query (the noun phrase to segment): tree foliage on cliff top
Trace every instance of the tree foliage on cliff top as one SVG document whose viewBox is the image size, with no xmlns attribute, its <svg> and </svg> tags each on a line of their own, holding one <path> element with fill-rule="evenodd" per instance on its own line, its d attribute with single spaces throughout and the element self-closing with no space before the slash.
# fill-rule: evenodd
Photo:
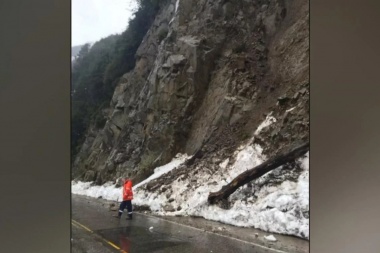
<svg viewBox="0 0 380 253">
<path fill-rule="evenodd" d="M 97 42 L 91 47 L 88 43 L 82 47 L 72 67 L 71 120 L 71 153 L 72 159 L 74 159 L 85 139 L 85 135 L 88 128 L 92 125 L 98 128 L 102 128 L 106 120 L 102 115 L 102 110 L 108 107 L 116 85 L 123 74 L 133 69 L 135 65 L 135 54 L 146 33 L 150 27 L 160 7 L 167 0 L 137 0 L 138 7 L 133 16 L 129 21 L 127 28 L 124 32 L 119 35 L 112 35 L 102 39 Z"/>
</svg>

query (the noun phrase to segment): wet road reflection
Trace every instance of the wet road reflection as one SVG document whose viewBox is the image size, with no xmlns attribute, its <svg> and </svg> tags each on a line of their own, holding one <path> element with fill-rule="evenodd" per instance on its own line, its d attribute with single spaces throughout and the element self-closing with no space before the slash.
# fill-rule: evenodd
<svg viewBox="0 0 380 253">
<path fill-rule="evenodd" d="M 177 250 L 180 248 L 189 247 L 191 244 L 179 238 L 176 238 L 171 235 L 155 231 L 151 231 L 145 227 L 133 225 L 128 226 L 101 230 L 95 231 L 100 235 L 106 239 L 118 245 L 123 250 L 129 253 L 132 252 L 157 252 L 162 251 L 166 249 L 165 253 L 174 250 L 173 252 L 179 252 Z"/>
</svg>

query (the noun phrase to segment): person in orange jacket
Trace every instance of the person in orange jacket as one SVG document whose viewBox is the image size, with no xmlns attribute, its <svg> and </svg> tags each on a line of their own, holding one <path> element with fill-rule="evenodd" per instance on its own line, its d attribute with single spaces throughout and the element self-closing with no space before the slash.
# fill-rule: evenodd
<svg viewBox="0 0 380 253">
<path fill-rule="evenodd" d="M 123 213 L 125 208 L 127 207 L 128 215 L 127 220 L 132 220 L 132 201 L 133 197 L 132 186 L 132 182 L 130 179 L 126 178 L 124 181 L 123 190 L 123 200 L 120 205 L 119 208 L 118 215 L 115 215 L 113 216 L 120 219 Z"/>
</svg>

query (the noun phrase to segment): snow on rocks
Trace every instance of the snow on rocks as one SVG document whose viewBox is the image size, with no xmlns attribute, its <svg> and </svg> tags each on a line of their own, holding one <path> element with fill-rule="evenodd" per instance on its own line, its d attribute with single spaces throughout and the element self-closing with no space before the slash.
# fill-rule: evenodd
<svg viewBox="0 0 380 253">
<path fill-rule="evenodd" d="M 177 13 L 179 5 L 180 0 L 177 0 L 175 6 L 175 13 Z"/>
<path fill-rule="evenodd" d="M 187 155 L 179 154 L 177 154 L 175 158 L 169 163 L 165 165 L 158 167 L 155 169 L 154 170 L 154 174 L 149 177 L 143 181 L 133 187 L 133 190 L 135 190 L 139 187 L 167 173 L 176 168 L 183 163 L 189 158 Z"/>
<path fill-rule="evenodd" d="M 265 128 L 269 126 L 277 121 L 276 118 L 275 118 L 269 114 L 266 118 L 258 127 L 254 134 L 255 135 L 259 135 L 261 131 Z"/>
</svg>

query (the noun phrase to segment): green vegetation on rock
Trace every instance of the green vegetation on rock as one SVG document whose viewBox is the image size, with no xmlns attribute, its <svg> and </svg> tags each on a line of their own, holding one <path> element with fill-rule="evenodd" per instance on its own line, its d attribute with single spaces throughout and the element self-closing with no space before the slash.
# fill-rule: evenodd
<svg viewBox="0 0 380 253">
<path fill-rule="evenodd" d="M 104 126 L 106 119 L 102 112 L 106 108 L 108 107 L 116 85 L 123 74 L 133 69 L 135 65 L 135 54 L 146 33 L 150 27 L 159 9 L 160 4 L 166 1 L 152 0 L 137 0 L 138 7 L 133 16 L 130 20 L 126 30 L 119 35 L 114 35 L 104 38 L 97 42 L 91 47 L 88 43 L 82 47 L 72 67 L 71 133 L 71 156 L 73 161 L 85 139 L 86 130 L 91 126 L 100 129 Z"/>
</svg>

